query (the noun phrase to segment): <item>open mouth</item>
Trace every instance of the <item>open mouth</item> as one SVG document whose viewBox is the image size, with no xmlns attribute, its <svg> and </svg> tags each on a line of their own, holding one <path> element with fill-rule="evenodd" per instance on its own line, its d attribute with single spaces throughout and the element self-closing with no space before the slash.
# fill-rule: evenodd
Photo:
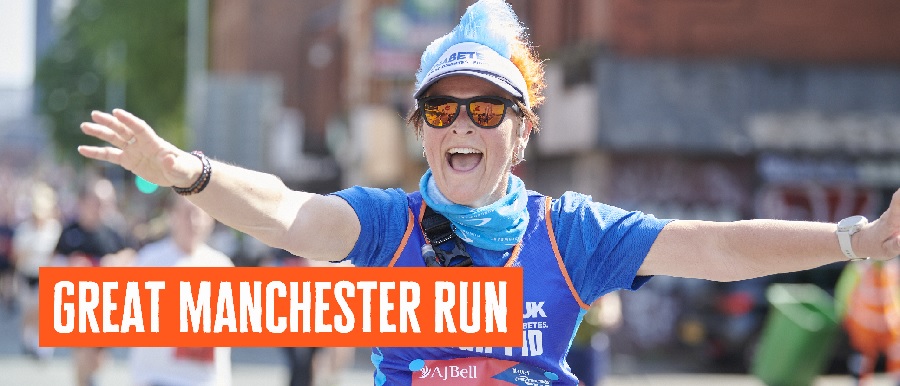
<svg viewBox="0 0 900 386">
<path fill-rule="evenodd" d="M 478 150 L 470 148 L 451 148 L 447 153 L 447 158 L 449 166 L 455 171 L 462 172 L 467 172 L 472 170 L 478 166 L 483 158 L 483 154 Z"/>
</svg>

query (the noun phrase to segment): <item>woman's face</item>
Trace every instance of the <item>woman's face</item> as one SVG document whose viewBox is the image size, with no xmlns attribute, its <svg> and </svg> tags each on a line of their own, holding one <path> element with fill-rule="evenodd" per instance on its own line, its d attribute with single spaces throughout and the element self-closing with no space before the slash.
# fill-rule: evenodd
<svg viewBox="0 0 900 386">
<path fill-rule="evenodd" d="M 484 129 L 475 125 L 464 110 L 467 106 L 460 106 L 459 115 L 451 125 L 440 129 L 432 128 L 423 122 L 423 144 L 427 161 L 432 171 L 434 180 L 443 195 L 455 203 L 472 207 L 480 207 L 492 203 L 505 195 L 514 151 L 520 143 L 527 142 L 529 131 L 521 127 L 524 138 L 518 138 L 522 121 L 509 107 L 503 122 L 496 128 Z M 482 79 L 463 75 L 445 77 L 430 87 L 425 96 L 450 96 L 458 98 L 469 98 L 477 96 L 498 96 L 513 100 L 514 98 L 498 86 Z"/>
</svg>

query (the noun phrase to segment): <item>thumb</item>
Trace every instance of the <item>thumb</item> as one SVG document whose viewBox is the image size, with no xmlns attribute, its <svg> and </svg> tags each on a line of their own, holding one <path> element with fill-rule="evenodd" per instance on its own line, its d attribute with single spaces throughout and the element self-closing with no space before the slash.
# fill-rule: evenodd
<svg viewBox="0 0 900 386">
<path fill-rule="evenodd" d="M 174 153 L 165 154 L 161 162 L 168 179 L 172 182 L 173 186 L 180 187 L 189 187 L 199 178 L 203 170 L 203 163 L 197 156 L 183 151 L 179 151 Z"/>
</svg>

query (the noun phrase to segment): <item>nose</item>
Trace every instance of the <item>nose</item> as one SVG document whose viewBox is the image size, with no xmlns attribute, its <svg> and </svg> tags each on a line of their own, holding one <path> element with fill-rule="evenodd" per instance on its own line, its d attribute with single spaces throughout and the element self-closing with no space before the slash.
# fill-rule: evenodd
<svg viewBox="0 0 900 386">
<path fill-rule="evenodd" d="M 457 125 L 452 129 L 454 133 L 459 134 L 470 134 L 474 132 L 474 130 L 470 125 L 466 124 L 461 124 L 463 125 Z"/>
<path fill-rule="evenodd" d="M 474 124 L 464 106 L 460 106 L 459 115 L 454 123 L 455 123 L 452 127 L 453 132 L 456 134 L 470 134 L 474 132 Z"/>
</svg>

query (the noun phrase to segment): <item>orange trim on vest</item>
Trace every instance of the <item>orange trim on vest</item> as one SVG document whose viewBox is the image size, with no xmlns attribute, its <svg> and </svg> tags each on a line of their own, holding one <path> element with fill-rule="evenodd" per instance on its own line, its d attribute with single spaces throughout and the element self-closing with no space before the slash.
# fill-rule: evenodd
<svg viewBox="0 0 900 386">
<path fill-rule="evenodd" d="M 545 208 L 545 219 L 551 244 L 553 250 L 558 264 L 562 274 L 574 298 L 582 308 L 586 310 L 590 308 L 590 305 L 584 303 L 576 291 L 562 259 L 561 255 L 558 249 L 558 245 L 555 238 L 555 234 L 550 215 L 551 201 L 551 197 L 546 197 Z"/>
<path fill-rule="evenodd" d="M 504 266 L 505 267 L 511 267 L 515 261 L 516 261 L 521 250 L 522 245 L 522 241 L 520 241 L 514 248 L 511 254 L 510 258 Z"/>
<path fill-rule="evenodd" d="M 423 199 L 420 205 L 420 207 L 418 221 L 420 225 L 424 217 L 424 213 L 426 208 L 426 204 L 424 200 L 425 199 Z M 423 231 L 423 238 L 424 236 L 424 229 Z"/>
<path fill-rule="evenodd" d="M 393 267 L 396 262 L 399 258 L 406 245 L 411 234 L 412 230 L 414 226 L 414 218 L 412 210 L 408 208 L 408 222 L 405 233 L 401 242 L 390 262 L 388 267 Z"/>
</svg>

